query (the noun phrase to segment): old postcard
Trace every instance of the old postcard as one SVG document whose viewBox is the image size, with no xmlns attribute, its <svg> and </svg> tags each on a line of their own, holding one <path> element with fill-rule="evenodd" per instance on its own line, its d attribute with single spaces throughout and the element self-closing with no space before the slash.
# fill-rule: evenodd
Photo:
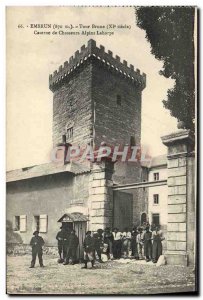
<svg viewBox="0 0 203 300">
<path fill-rule="evenodd" d="M 100 7 L 36 6 L 18 7 L 11 6 L 6 8 L 7 78 L 7 197 L 6 201 L 7 261 L 7 294 L 110 295 L 129 295 L 187 293 L 197 293 L 196 194 L 196 112 L 197 26 L 197 9 L 191 6 L 177 7 L 168 6 L 142 7 Z"/>
</svg>

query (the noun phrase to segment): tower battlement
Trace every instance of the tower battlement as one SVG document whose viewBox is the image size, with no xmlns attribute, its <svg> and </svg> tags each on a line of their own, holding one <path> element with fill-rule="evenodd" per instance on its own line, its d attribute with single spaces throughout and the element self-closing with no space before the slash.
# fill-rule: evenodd
<svg viewBox="0 0 203 300">
<path fill-rule="evenodd" d="M 65 82 L 69 80 L 77 69 L 83 65 L 90 60 L 94 60 L 100 61 L 102 65 L 106 66 L 109 69 L 117 73 L 121 76 L 129 80 L 137 86 L 142 90 L 146 87 L 146 74 L 144 73 L 140 74 L 140 70 L 138 69 L 134 70 L 134 66 L 130 64 L 129 66 L 126 60 L 121 61 L 120 57 L 116 54 L 114 58 L 112 51 L 105 52 L 105 48 L 101 44 L 99 48 L 96 45 L 96 41 L 91 38 L 88 42 L 87 46 L 83 45 L 80 50 L 76 51 L 74 56 L 70 56 L 69 61 L 65 61 L 63 66 L 61 65 L 58 70 L 54 71 L 54 73 L 49 76 L 49 86 L 50 90 L 54 92 L 60 86 Z"/>
</svg>

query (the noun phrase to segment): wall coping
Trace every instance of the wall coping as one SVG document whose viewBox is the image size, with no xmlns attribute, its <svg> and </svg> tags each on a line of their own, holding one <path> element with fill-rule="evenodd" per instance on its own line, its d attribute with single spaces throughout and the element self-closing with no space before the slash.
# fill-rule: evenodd
<svg viewBox="0 0 203 300">
<path fill-rule="evenodd" d="M 194 140 L 189 129 L 183 129 L 179 130 L 176 130 L 178 131 L 165 136 L 162 136 L 161 139 L 164 145 L 168 146 L 169 145 L 182 142 L 184 141 L 184 142 L 186 141 L 190 143 L 194 143 Z"/>
<path fill-rule="evenodd" d="M 120 57 L 116 54 L 114 58 L 112 51 L 105 52 L 104 46 L 100 45 L 100 49 L 96 45 L 96 41 L 92 39 L 88 40 L 87 48 L 84 44 L 81 49 L 76 51 L 74 56 L 75 57 L 71 56 L 68 61 L 65 61 L 63 66 L 61 65 L 58 70 L 55 70 L 54 73 L 49 75 L 49 87 L 52 92 L 58 89 L 59 86 L 69 79 L 71 74 L 82 65 L 91 59 L 94 59 L 101 62 L 104 65 L 130 80 L 139 86 L 143 90 L 146 86 L 146 74 L 144 73 L 140 74 L 140 70 L 138 69 L 134 70 L 134 66 L 130 64 L 129 66 L 127 60 L 120 61 Z"/>
</svg>

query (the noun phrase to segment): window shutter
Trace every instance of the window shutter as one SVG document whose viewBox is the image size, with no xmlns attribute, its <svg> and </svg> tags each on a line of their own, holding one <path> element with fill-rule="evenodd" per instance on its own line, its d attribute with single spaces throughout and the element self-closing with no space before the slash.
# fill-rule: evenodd
<svg viewBox="0 0 203 300">
<path fill-rule="evenodd" d="M 13 231 L 16 231 L 16 218 L 17 217 L 13 216 L 13 221 L 12 225 Z"/>
<path fill-rule="evenodd" d="M 20 218 L 20 232 L 26 232 L 27 228 L 27 219 L 26 215 L 21 215 Z"/>
<path fill-rule="evenodd" d="M 46 215 L 40 215 L 40 230 L 39 231 L 43 233 L 46 233 L 47 232 L 48 222 L 48 216 Z"/>
</svg>

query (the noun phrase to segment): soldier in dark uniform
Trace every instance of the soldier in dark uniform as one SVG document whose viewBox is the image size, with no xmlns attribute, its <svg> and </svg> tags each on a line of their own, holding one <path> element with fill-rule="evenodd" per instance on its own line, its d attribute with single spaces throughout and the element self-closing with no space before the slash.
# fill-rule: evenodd
<svg viewBox="0 0 203 300">
<path fill-rule="evenodd" d="M 85 266 L 81 268 L 87 268 L 87 264 L 89 260 L 90 261 L 92 265 L 92 267 L 94 267 L 95 251 L 95 244 L 94 239 L 91 235 L 91 231 L 87 231 L 86 233 L 86 237 L 85 237 L 83 245 L 84 249 L 84 260 Z"/>
<path fill-rule="evenodd" d="M 101 229 L 99 229 L 98 228 L 97 233 L 95 233 L 93 237 L 95 241 L 95 249 L 97 254 L 99 258 L 99 262 L 103 263 L 101 262 L 103 262 L 101 258 L 102 251 L 103 247 L 103 232 L 105 232 Z"/>
<path fill-rule="evenodd" d="M 42 237 L 40 236 L 39 235 L 39 231 L 36 231 L 33 233 L 34 237 L 33 236 L 30 242 L 31 247 L 32 245 L 32 259 L 30 268 L 34 268 L 36 260 L 36 256 L 38 255 L 38 256 L 40 267 L 44 267 L 43 262 L 42 256 L 43 254 L 42 246 L 44 245 L 44 241 Z"/>
<path fill-rule="evenodd" d="M 113 257 L 113 242 L 114 238 L 111 230 L 109 227 L 107 227 L 104 232 L 104 243 L 106 243 L 108 245 L 107 254 L 108 259 L 112 259 Z"/>
<path fill-rule="evenodd" d="M 138 247 L 137 242 L 137 238 L 138 232 L 136 227 L 134 226 L 131 233 L 132 238 L 131 239 L 132 256 L 133 257 L 137 260 L 139 260 Z"/>
<path fill-rule="evenodd" d="M 75 230 L 72 230 L 70 235 L 69 238 L 69 243 L 67 251 L 67 263 L 69 263 L 74 264 L 76 261 L 76 253 L 79 242 L 79 240 L 76 234 L 75 235 Z M 71 259 L 71 263 L 70 261 Z"/>
<path fill-rule="evenodd" d="M 67 265 L 68 263 L 68 256 L 69 246 L 70 234 L 70 230 L 68 228 L 64 227 L 63 240 L 63 249 L 64 257 L 64 261 L 63 265 Z"/>
<path fill-rule="evenodd" d="M 149 225 L 148 227 L 147 225 L 146 230 L 143 236 L 144 246 L 144 254 L 147 262 L 149 262 L 151 260 L 152 256 L 152 233 L 149 229 Z"/>
<path fill-rule="evenodd" d="M 63 263 L 65 257 L 64 256 L 63 242 L 64 234 L 65 228 L 64 230 L 63 226 L 60 227 L 61 230 L 57 233 L 56 238 L 58 242 L 58 251 L 60 258 L 58 261 L 59 263 Z"/>
<path fill-rule="evenodd" d="M 156 263 L 161 255 L 162 255 L 162 242 L 165 238 L 164 239 L 163 234 L 159 227 L 160 226 L 156 226 L 155 230 L 152 233 L 153 244 L 152 247 L 152 253 L 153 263 Z"/>
</svg>

